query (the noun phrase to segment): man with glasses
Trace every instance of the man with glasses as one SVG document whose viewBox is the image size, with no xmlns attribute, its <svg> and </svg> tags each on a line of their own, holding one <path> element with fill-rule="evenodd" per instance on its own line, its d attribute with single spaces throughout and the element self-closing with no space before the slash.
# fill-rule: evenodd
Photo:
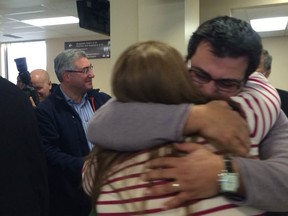
<svg viewBox="0 0 288 216">
<path fill-rule="evenodd" d="M 198 89 L 202 89 L 203 85 L 206 84 L 211 83 L 209 82 L 214 81 L 215 85 L 215 88 L 222 93 L 221 95 L 225 94 L 226 93 L 230 94 L 231 93 L 233 94 L 243 87 L 245 80 L 243 79 L 240 80 L 236 79 L 224 78 L 226 79 L 213 79 L 209 73 L 200 68 L 196 66 L 191 66 L 191 61 L 189 61 L 188 65 L 188 69 L 191 74 L 192 80 L 194 81 L 194 85 L 197 86 Z M 215 98 L 212 96 L 218 91 L 214 91 L 212 92 L 207 93 L 207 97 Z"/>
<path fill-rule="evenodd" d="M 36 109 L 36 112 L 39 124 L 40 131 L 49 169 L 50 208 L 49 215 L 54 216 L 87 216 L 91 209 L 91 204 L 89 198 L 84 193 L 81 188 L 81 171 L 85 156 L 90 152 L 92 145 L 86 138 L 87 125 L 89 120 L 100 107 L 110 99 L 110 96 L 93 88 L 92 79 L 95 77 L 92 66 L 85 52 L 78 50 L 70 49 L 62 52 L 54 59 L 54 67 L 56 75 L 60 83 L 54 93 L 49 95 Z"/>
<path fill-rule="evenodd" d="M 253 146 L 259 142 L 259 160 L 227 154 L 223 157 L 219 155 L 216 156 L 202 146 L 192 143 L 177 145 L 178 149 L 188 154 L 184 157 L 176 158 L 167 157 L 151 160 L 146 166 L 152 170 L 141 177 L 146 181 L 152 181 L 163 178 L 172 180 L 172 183 L 164 184 L 150 187 L 146 196 L 160 196 L 171 193 L 178 192 L 174 198 L 163 204 L 165 208 L 173 208 L 188 200 L 212 197 L 221 193 L 223 198 L 231 200 L 231 205 L 221 206 L 221 203 L 212 203 L 205 213 L 219 213 L 219 215 L 230 215 L 224 211 L 239 206 L 240 212 L 242 205 L 256 208 L 266 211 L 272 211 L 283 212 L 287 211 L 288 187 L 288 122 L 283 112 L 278 115 L 279 101 L 275 88 L 271 87 L 263 75 L 258 73 L 253 73 L 258 66 L 262 48 L 261 39 L 248 23 L 231 17 L 223 16 L 209 20 L 199 26 L 190 39 L 188 47 L 187 64 L 191 74 L 191 83 L 197 87 L 201 93 L 211 99 L 232 98 L 241 103 L 244 110 L 251 108 L 256 111 L 246 112 L 251 118 L 254 123 L 249 122 L 251 137 L 258 133 L 256 141 L 251 140 Z M 223 123 L 226 114 L 216 115 L 213 109 L 209 109 L 209 104 L 194 106 L 189 110 L 185 109 L 185 104 L 178 107 L 169 105 L 133 103 L 129 104 L 112 101 L 99 114 L 99 122 L 93 125 L 93 130 L 102 129 L 98 136 L 91 133 L 89 126 L 88 137 L 99 145 L 104 146 L 103 140 L 107 141 L 105 147 L 117 150 L 122 150 L 116 147 L 126 143 L 124 150 L 133 150 L 135 145 L 139 149 L 149 143 L 158 144 L 181 139 L 182 132 L 197 132 L 207 138 L 220 138 L 219 147 L 227 152 L 238 153 L 242 151 L 243 134 L 240 129 L 233 132 L 229 122 Z M 109 129 L 113 134 L 109 133 L 109 138 L 103 133 Z M 130 137 L 124 135 L 124 130 L 129 131 Z M 129 124 L 120 120 L 129 118 Z M 130 114 L 127 118 L 123 118 L 126 112 Z M 141 117 L 141 113 L 145 113 L 145 118 Z M 251 94 L 251 88 L 256 94 Z M 117 120 L 117 124 L 113 123 Z"/>
</svg>

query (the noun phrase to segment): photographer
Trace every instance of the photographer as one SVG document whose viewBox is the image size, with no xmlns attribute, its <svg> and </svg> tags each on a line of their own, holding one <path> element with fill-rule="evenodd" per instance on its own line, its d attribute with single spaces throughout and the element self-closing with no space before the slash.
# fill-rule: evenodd
<svg viewBox="0 0 288 216">
<path fill-rule="evenodd" d="M 39 102 L 39 98 L 36 91 L 32 86 L 31 83 L 30 74 L 27 69 L 26 59 L 25 57 L 23 58 L 14 59 L 14 60 L 16 63 L 17 69 L 19 72 L 18 76 L 17 77 L 17 86 L 23 91 L 24 91 L 30 100 L 33 107 L 36 107 Z"/>
</svg>

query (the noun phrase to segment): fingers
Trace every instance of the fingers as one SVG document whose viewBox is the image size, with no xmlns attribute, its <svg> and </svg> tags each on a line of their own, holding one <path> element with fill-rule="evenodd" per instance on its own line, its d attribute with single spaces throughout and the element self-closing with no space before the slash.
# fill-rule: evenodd
<svg viewBox="0 0 288 216">
<path fill-rule="evenodd" d="M 250 143 L 249 128 L 247 123 L 244 118 L 242 118 L 238 112 L 233 111 L 229 105 L 225 102 L 217 101 L 212 101 L 206 108 L 208 109 L 205 115 L 208 120 L 200 132 L 204 136 L 208 139 L 214 141 L 219 149 L 228 152 L 232 153 L 236 155 L 247 155 L 249 151 Z"/>
<path fill-rule="evenodd" d="M 169 182 L 169 183 L 153 186 L 149 188 L 145 191 L 145 195 L 147 196 L 151 195 L 156 196 L 161 196 L 178 192 L 176 195 L 172 196 L 169 200 L 162 204 L 164 209 L 169 209 L 174 208 L 179 206 L 185 202 L 193 199 L 192 193 L 189 193 L 182 191 L 182 188 L 180 184 L 176 182 Z"/>
<path fill-rule="evenodd" d="M 145 194 L 147 196 L 151 195 L 156 196 L 171 194 L 176 193 L 180 191 L 181 191 L 180 184 L 179 184 L 175 182 L 170 182 L 166 181 L 168 182 L 164 184 L 162 182 L 160 185 L 152 186 L 146 189 Z"/>
<path fill-rule="evenodd" d="M 159 158 L 158 158 L 151 160 L 148 162 L 147 162 L 145 166 L 148 168 L 154 169 L 161 168 L 169 168 L 174 167 L 176 162 L 180 159 L 179 158 L 173 157 L 161 157 Z"/>
<path fill-rule="evenodd" d="M 144 181 L 151 181 L 161 179 L 173 179 L 173 176 L 175 176 L 175 168 L 163 169 L 155 169 L 156 168 L 152 165 L 153 166 L 149 166 L 149 168 L 153 168 L 153 170 L 152 170 L 141 175 L 141 179 Z"/>
<path fill-rule="evenodd" d="M 208 149 L 197 144 L 190 143 L 176 144 L 178 149 L 188 153 L 185 156 L 177 158 L 160 158 L 152 160 L 147 165 L 148 168 L 153 168 L 141 176 L 142 181 L 151 181 L 152 186 L 148 188 L 145 195 L 152 196 L 160 196 L 165 195 L 174 196 L 165 203 L 166 208 L 172 208 L 179 205 L 185 201 L 197 198 L 204 198 L 216 195 L 218 192 L 217 175 L 223 168 L 223 158 L 213 153 Z M 168 182 L 162 182 L 166 180 Z"/>
<path fill-rule="evenodd" d="M 231 128 L 227 129 L 227 132 L 222 133 L 222 138 L 218 139 L 220 140 L 215 141 L 216 145 L 221 149 L 225 150 L 227 152 L 240 156 L 245 156 L 249 153 L 250 145 L 250 141 L 249 132 L 247 127 L 245 127 L 245 123 L 238 125 L 238 127 Z"/>
<path fill-rule="evenodd" d="M 206 148 L 201 144 L 200 144 L 188 142 L 189 143 L 185 143 L 175 144 L 175 147 L 179 150 L 183 152 L 190 153 L 196 150 L 202 148 Z"/>
<path fill-rule="evenodd" d="M 185 192 L 181 192 L 177 194 L 177 195 L 173 197 L 163 204 L 163 208 L 165 209 L 169 209 L 174 208 L 179 206 L 187 201 L 191 201 L 193 198 L 193 196 L 192 195 Z"/>
<path fill-rule="evenodd" d="M 37 107 L 36 106 L 36 105 L 32 97 L 30 96 L 29 95 L 29 99 L 31 103 L 33 108 Z"/>
</svg>

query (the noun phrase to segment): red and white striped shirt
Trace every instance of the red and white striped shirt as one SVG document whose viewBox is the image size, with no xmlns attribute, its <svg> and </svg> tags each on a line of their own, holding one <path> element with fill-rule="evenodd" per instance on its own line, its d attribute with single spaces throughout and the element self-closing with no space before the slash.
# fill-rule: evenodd
<svg viewBox="0 0 288 216">
<path fill-rule="evenodd" d="M 165 210 L 162 208 L 162 204 L 176 194 L 171 194 L 163 196 L 149 196 L 145 195 L 145 191 L 151 183 L 144 182 L 140 179 L 140 175 L 149 170 L 145 167 L 145 163 L 149 160 L 150 156 L 149 152 L 143 152 L 134 157 L 113 167 L 106 182 L 104 184 L 101 190 L 96 206 L 98 216 L 130 216 L 134 215 L 165 216 L 176 216 L 198 215 L 221 216 L 225 215 L 230 216 L 264 215 L 263 211 L 244 206 L 238 206 L 232 203 L 223 196 L 217 196 L 210 198 L 198 200 L 191 200 L 180 207 L 169 210 Z M 84 179 L 83 185 L 85 190 L 89 195 L 91 192 L 91 179 Z M 153 183 L 153 185 L 167 183 L 167 181 L 158 181 Z M 168 147 L 163 147 L 159 150 L 167 150 Z"/>
</svg>

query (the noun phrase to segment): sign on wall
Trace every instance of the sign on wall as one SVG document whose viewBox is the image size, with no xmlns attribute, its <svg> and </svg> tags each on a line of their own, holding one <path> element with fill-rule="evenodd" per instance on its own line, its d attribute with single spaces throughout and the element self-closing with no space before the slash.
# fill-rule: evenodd
<svg viewBox="0 0 288 216">
<path fill-rule="evenodd" d="M 66 42 L 65 43 L 65 50 L 68 49 L 79 49 L 85 51 L 88 56 L 89 59 L 106 58 L 110 58 L 110 39 L 106 39 L 108 40 L 102 40 L 84 41 Z"/>
</svg>

